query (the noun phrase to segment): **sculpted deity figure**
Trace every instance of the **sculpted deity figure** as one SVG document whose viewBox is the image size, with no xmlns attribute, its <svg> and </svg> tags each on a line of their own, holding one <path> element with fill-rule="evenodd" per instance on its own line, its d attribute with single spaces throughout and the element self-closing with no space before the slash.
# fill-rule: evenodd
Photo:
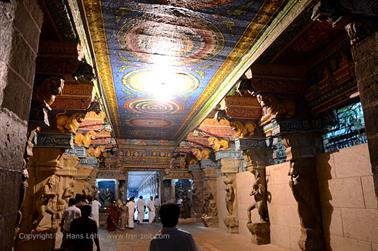
<svg viewBox="0 0 378 251">
<path fill-rule="evenodd" d="M 255 176 L 256 179 L 251 192 L 249 196 L 254 196 L 254 203 L 253 203 L 249 206 L 247 210 L 248 218 L 248 223 L 252 223 L 251 216 L 251 212 L 255 209 L 257 209 L 260 219 L 261 222 L 268 223 L 269 221 L 268 211 L 267 206 L 267 193 L 265 183 L 261 174 L 255 169 L 252 172 Z"/>
<path fill-rule="evenodd" d="M 75 192 L 74 191 L 74 183 L 72 180 L 64 190 L 62 195 L 62 199 L 68 204 L 69 199 L 74 197 Z"/>
<path fill-rule="evenodd" d="M 233 181 L 227 174 L 224 179 L 224 183 L 226 186 L 226 190 L 225 188 L 226 194 L 225 198 L 226 206 L 227 210 L 230 215 L 233 215 L 234 207 L 235 193 L 233 183 Z"/>
<path fill-rule="evenodd" d="M 55 216 L 57 215 L 56 204 L 56 200 L 54 203 L 54 200 L 57 196 L 55 189 L 56 189 L 56 185 L 58 181 L 59 177 L 55 175 L 54 175 L 50 177 L 40 193 L 40 200 L 36 203 L 38 203 L 36 208 L 37 212 L 36 216 L 33 221 L 33 228 L 38 231 L 39 230 L 44 230 L 47 228 L 51 228 L 54 226 L 55 222 Z M 46 215 L 47 217 L 47 214 L 51 215 L 51 225 L 47 226 L 45 225 L 41 226 L 41 222 Z"/>
</svg>

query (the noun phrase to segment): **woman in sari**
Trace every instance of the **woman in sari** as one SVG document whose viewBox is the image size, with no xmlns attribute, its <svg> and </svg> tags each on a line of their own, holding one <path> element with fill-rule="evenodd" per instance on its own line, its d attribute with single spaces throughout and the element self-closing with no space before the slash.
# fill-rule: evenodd
<svg viewBox="0 0 378 251">
<path fill-rule="evenodd" d="M 118 212 L 117 208 L 115 204 L 115 202 L 113 202 L 109 208 L 108 211 L 107 223 L 107 227 L 108 231 L 115 231 L 116 229 L 116 225 L 118 221 Z"/>
</svg>

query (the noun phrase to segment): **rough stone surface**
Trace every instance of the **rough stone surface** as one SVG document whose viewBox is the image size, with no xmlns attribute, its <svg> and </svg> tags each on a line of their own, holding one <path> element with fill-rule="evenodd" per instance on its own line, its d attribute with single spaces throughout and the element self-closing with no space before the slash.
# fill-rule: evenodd
<svg viewBox="0 0 378 251">
<path fill-rule="evenodd" d="M 377 83 L 378 79 L 378 32 L 375 32 L 352 46 L 352 53 L 355 64 L 355 73 L 360 97 L 365 119 L 365 127 L 368 140 L 370 159 L 374 174 L 375 192 L 378 197 L 378 143 L 378 129 L 377 125 L 378 121 L 378 87 Z"/>
<path fill-rule="evenodd" d="M 24 120 L 28 120 L 30 109 L 31 97 L 30 93 L 32 93 L 32 88 L 24 82 L 24 80 L 20 78 L 17 74 L 12 71 L 14 70 L 9 70 L 8 77 L 7 81 L 12 84 L 6 86 L 4 93 L 3 107 L 8 109 L 15 113 L 20 119 Z"/>
<path fill-rule="evenodd" d="M 323 227 L 327 244 L 327 250 L 337 251 L 346 250 L 371 250 L 371 248 L 377 241 L 376 235 L 378 223 L 377 199 L 374 192 L 373 176 L 369 159 L 368 145 L 364 144 L 343 149 L 337 152 L 323 154 L 318 157 L 317 168 L 319 180 L 319 188 L 321 196 Z M 328 175 L 332 173 L 337 175 Z"/>
<path fill-rule="evenodd" d="M 10 251 L 14 243 L 14 228 L 16 225 L 18 204 L 21 181 L 21 173 L 23 162 L 23 156 L 26 142 L 27 126 L 27 120 L 29 114 L 35 68 L 35 61 L 39 40 L 40 28 L 42 24 L 43 17 L 42 12 L 38 5 L 37 1 L 28 1 L 15 0 L 8 2 L 0 1 L 0 96 L 0 192 L 0 238 L 0 250 Z"/>
</svg>

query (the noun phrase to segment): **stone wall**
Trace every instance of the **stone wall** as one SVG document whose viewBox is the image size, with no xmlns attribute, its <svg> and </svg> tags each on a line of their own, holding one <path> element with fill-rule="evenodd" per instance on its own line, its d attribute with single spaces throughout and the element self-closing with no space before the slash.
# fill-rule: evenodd
<svg viewBox="0 0 378 251">
<path fill-rule="evenodd" d="M 368 148 L 367 144 L 363 144 L 341 150 L 337 152 L 322 154 L 317 157 L 317 167 L 321 199 L 324 230 L 328 244 L 328 250 L 337 251 L 350 251 L 361 250 L 365 251 L 378 250 L 378 220 L 377 199 L 375 195 L 373 179 Z"/>
<path fill-rule="evenodd" d="M 297 210 L 297 203 L 294 198 L 291 190 L 289 186 L 289 181 L 290 177 L 288 175 L 290 166 L 289 161 L 281 164 L 268 166 L 267 168 L 268 190 L 271 194 L 271 201 L 268 205 L 270 223 L 271 243 L 280 246 L 285 247 L 291 250 L 300 250 L 298 246 L 298 241 L 300 238 L 300 222 Z"/>
<path fill-rule="evenodd" d="M 0 1 L 0 105 L 0 127 L 2 131 L 0 135 L 0 192 L 0 201 L 2 201 L 0 208 L 0 250 L 10 250 L 13 243 L 14 226 L 16 225 L 17 211 L 23 156 L 26 141 L 27 125 L 30 107 L 35 71 L 35 60 L 37 55 L 39 40 L 39 36 L 43 19 L 43 15 L 41 10 L 36 1 L 26 0 L 13 0 L 9 3 Z"/>
<path fill-rule="evenodd" d="M 316 159 L 321 201 L 324 233 L 327 244 L 327 250 L 338 251 L 373 251 L 378 250 L 378 220 L 377 199 L 375 195 L 373 178 L 367 144 L 363 144 L 341 150 L 337 152 L 320 154 Z M 298 245 L 300 234 L 300 224 L 297 212 L 297 205 L 289 186 L 289 162 L 267 167 L 268 190 L 271 194 L 271 201 L 268 205 L 271 225 L 271 243 L 293 250 L 299 250 Z"/>
</svg>

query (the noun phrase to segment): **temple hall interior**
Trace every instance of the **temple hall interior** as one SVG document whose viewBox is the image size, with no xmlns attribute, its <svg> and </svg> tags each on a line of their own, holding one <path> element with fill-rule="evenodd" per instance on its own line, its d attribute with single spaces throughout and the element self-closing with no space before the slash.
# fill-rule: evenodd
<svg viewBox="0 0 378 251">
<path fill-rule="evenodd" d="M 235 250 L 276 251 L 378 251 L 378 0 L 75 0 L 0 0 L 0 251 L 31 251 L 68 250 L 69 236 L 81 218 L 96 225 L 101 251 L 134 250 L 149 250 L 150 242 L 162 228 L 159 210 L 167 204 L 179 209 L 178 228 L 190 233 L 200 251 Z M 91 208 L 90 218 L 85 218 L 86 208 Z M 76 209 L 79 215 L 69 214 Z"/>
</svg>

